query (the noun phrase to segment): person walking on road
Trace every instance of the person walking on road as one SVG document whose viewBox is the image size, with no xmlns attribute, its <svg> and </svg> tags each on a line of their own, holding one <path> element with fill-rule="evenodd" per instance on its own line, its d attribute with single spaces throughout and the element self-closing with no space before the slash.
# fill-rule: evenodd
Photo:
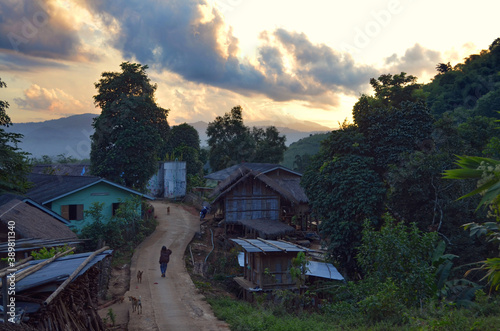
<svg viewBox="0 0 500 331">
<path fill-rule="evenodd" d="M 166 269 L 167 271 L 167 266 L 169 262 L 170 256 L 172 253 L 172 251 L 165 246 L 163 246 L 161 250 L 161 253 L 159 261 L 160 265 L 161 275 L 161 277 L 165 277 Z"/>
</svg>

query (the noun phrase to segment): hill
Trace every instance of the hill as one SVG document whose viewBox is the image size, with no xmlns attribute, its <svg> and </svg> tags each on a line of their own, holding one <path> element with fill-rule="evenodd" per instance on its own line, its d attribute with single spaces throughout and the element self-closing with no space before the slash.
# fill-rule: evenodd
<svg viewBox="0 0 500 331">
<path fill-rule="evenodd" d="M 314 154 L 318 153 L 322 141 L 328 137 L 328 133 L 320 133 L 316 134 L 311 134 L 307 137 L 301 139 L 291 144 L 287 150 L 284 154 L 284 160 L 280 163 L 286 167 L 292 169 L 297 168 L 294 164 L 297 155 L 302 157 L 305 155 L 313 156 Z M 304 169 L 296 169 L 301 171 Z"/>
<path fill-rule="evenodd" d="M 78 159 L 84 159 L 89 158 L 90 152 L 90 137 L 94 131 L 92 127 L 93 118 L 97 116 L 96 114 L 86 113 L 48 121 L 40 122 L 16 123 L 4 130 L 8 131 L 23 134 L 24 138 L 19 146 L 22 150 L 29 153 L 34 157 L 40 157 L 44 155 L 55 156 L 62 154 Z M 275 125 L 280 133 L 286 136 L 286 142 L 287 146 L 303 138 L 319 132 L 326 132 L 331 130 L 331 129 L 313 122 L 276 123 L 284 126 L 278 127 L 272 121 L 268 122 L 250 122 L 247 126 L 265 127 L 271 125 Z M 206 130 L 208 123 L 200 121 L 192 123 L 187 123 L 195 128 L 198 132 L 202 146 L 207 146 L 207 139 Z M 300 131 L 306 129 L 310 131 Z"/>
<path fill-rule="evenodd" d="M 19 133 L 24 136 L 19 146 L 24 151 L 30 153 L 34 157 L 40 157 L 43 155 L 55 156 L 63 154 L 79 159 L 89 158 L 90 150 L 90 135 L 93 134 L 92 121 L 96 114 L 85 113 L 85 114 L 75 115 L 63 118 L 41 122 L 15 123 L 4 130 L 11 132 Z"/>
</svg>

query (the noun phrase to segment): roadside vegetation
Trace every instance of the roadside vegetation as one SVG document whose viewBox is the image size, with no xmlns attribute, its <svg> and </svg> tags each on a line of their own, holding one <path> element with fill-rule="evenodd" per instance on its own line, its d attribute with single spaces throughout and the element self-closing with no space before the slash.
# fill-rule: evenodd
<svg viewBox="0 0 500 331">
<path fill-rule="evenodd" d="M 114 216 L 107 220 L 102 213 L 103 203 L 94 203 L 89 210 L 85 211 L 86 216 L 89 216 L 94 222 L 84 227 L 79 234 L 80 238 L 89 240 L 85 244 L 84 250 L 88 251 L 97 249 L 104 246 L 108 246 L 114 250 L 112 266 L 117 266 L 129 263 L 136 246 L 140 244 L 147 236 L 154 232 L 157 222 L 154 216 L 154 210 L 152 206 L 146 203 L 141 202 L 141 198 L 133 197 L 129 199 L 121 202 Z M 142 214 L 137 211 L 142 210 Z M 142 209 L 138 208 L 142 205 Z"/>
</svg>

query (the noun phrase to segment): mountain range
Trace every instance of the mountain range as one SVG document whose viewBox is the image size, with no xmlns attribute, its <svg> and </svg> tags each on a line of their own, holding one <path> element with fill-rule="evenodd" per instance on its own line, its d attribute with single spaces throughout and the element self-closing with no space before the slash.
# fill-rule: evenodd
<svg viewBox="0 0 500 331">
<path fill-rule="evenodd" d="M 90 136 L 94 131 L 92 125 L 93 120 L 98 114 L 85 113 L 57 119 L 40 122 L 14 123 L 11 127 L 3 128 L 8 132 L 20 133 L 24 136 L 18 147 L 37 158 L 47 155 L 52 157 L 63 154 L 68 157 L 72 157 L 78 159 L 84 159 L 89 158 L 90 152 Z M 286 144 L 288 147 L 292 143 L 316 133 L 328 132 L 332 129 L 310 121 L 286 123 L 266 121 L 244 123 L 248 127 L 260 127 L 275 126 L 281 134 L 286 136 Z M 207 146 L 207 139 L 206 130 L 208 123 L 201 121 L 191 123 L 187 123 L 197 130 L 200 138 L 201 146 Z"/>
</svg>

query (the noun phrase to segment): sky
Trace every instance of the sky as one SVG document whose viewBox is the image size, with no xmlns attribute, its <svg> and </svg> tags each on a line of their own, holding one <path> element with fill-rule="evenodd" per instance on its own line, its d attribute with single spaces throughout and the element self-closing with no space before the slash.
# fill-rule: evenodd
<svg viewBox="0 0 500 331">
<path fill-rule="evenodd" d="M 0 5 L 0 79 L 8 85 L 0 91 L 0 100 L 7 100 L 10 106 L 7 112 L 13 122 L 36 122 L 84 113 L 101 113 L 94 105 L 95 85 L 103 72 L 119 72 L 121 62 L 128 61 L 148 65 L 147 73 L 152 82 L 157 84 L 156 98 L 158 105 L 169 110 L 168 120 L 170 125 L 202 121 L 209 122 L 229 111 L 235 106 L 242 105 L 245 122 L 266 120 L 278 126 L 299 122 L 310 121 L 333 129 L 346 120 L 352 121 L 352 107 L 361 94 L 371 94 L 370 78 L 403 72 L 417 77 L 419 83 L 428 83 L 436 73 L 437 63 L 461 63 L 465 57 L 487 48 L 500 34 L 498 20 L 499 0 L 476 1 L 373 0 L 150 0 L 1 0 Z"/>
</svg>

